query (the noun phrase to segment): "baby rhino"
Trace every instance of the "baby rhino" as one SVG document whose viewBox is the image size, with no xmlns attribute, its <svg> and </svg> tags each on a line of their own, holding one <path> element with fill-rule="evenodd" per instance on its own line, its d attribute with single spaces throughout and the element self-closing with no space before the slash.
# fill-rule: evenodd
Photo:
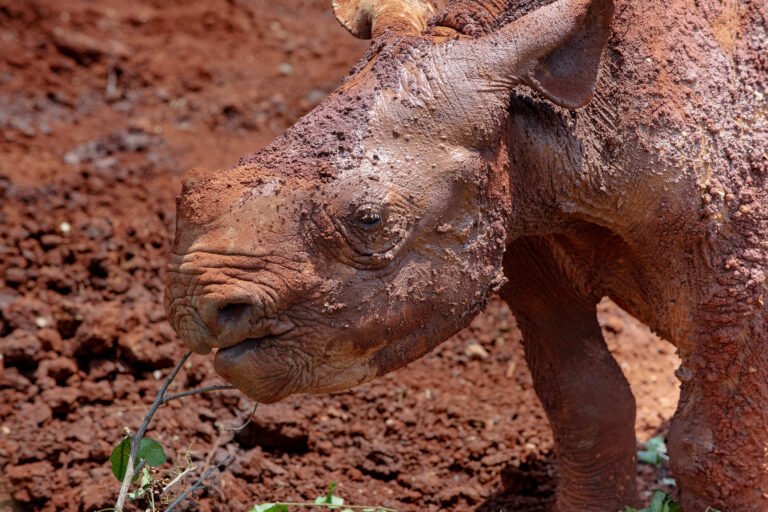
<svg viewBox="0 0 768 512">
<path fill-rule="evenodd" d="M 183 185 L 166 295 L 167 317 L 191 349 L 202 354 L 215 350 L 215 370 L 253 399 L 272 403 L 291 394 L 328 392 L 349 388 L 412 362 L 467 325 L 495 292 L 507 301 L 520 323 L 528 364 L 554 433 L 560 468 L 557 511 L 615 511 L 637 502 L 633 394 L 606 346 L 596 319 L 595 304 L 606 295 L 678 347 L 681 397 L 669 437 L 672 468 L 686 512 L 703 512 L 708 506 L 731 512 L 768 511 L 768 156 L 768 4 L 763 0 L 544 0 L 516 1 L 458 0 L 435 12 L 426 0 L 336 0 L 333 7 L 341 23 L 356 36 L 374 38 L 369 50 L 336 91 L 269 146 L 224 172 L 193 171 Z"/>
</svg>

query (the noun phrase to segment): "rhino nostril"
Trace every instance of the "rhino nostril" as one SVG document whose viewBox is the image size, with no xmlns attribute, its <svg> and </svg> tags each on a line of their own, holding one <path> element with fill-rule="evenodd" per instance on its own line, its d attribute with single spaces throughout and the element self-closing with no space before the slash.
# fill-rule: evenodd
<svg viewBox="0 0 768 512">
<path fill-rule="evenodd" d="M 224 327 L 239 323 L 241 319 L 247 315 L 250 308 L 250 304 L 242 303 L 228 303 L 218 308 L 218 324 L 220 327 Z"/>
</svg>

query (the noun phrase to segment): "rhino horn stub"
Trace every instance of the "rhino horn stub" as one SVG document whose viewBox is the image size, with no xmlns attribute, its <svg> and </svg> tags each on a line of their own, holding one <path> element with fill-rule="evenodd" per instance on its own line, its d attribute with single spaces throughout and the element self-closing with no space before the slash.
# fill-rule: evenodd
<svg viewBox="0 0 768 512">
<path fill-rule="evenodd" d="M 352 35 L 361 39 L 368 39 L 380 36 L 387 32 L 392 32 L 408 34 L 421 34 L 426 28 L 428 19 L 434 12 L 434 6 L 427 0 L 333 0 L 332 6 L 337 19 Z"/>
</svg>

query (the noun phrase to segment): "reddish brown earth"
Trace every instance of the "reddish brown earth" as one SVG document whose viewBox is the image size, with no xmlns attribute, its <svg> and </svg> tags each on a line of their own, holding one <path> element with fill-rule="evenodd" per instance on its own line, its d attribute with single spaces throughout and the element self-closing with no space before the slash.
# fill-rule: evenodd
<svg viewBox="0 0 768 512">
<path fill-rule="evenodd" d="M 366 47 L 337 25 L 327 1 L 207 0 L 0 0 L 0 339 L 0 510 L 95 510 L 112 505 L 118 489 L 106 460 L 126 427 L 136 429 L 165 374 L 185 350 L 164 319 L 161 294 L 180 173 L 193 166 L 225 168 L 265 144 L 320 101 L 333 88 Z M 313 499 L 333 480 L 349 503 L 386 505 L 401 510 L 541 511 L 549 504 L 557 475 L 550 433 L 524 363 L 514 319 L 502 303 L 496 302 L 468 328 L 416 364 L 352 391 L 331 396 L 299 396 L 258 410 L 251 425 L 238 434 L 217 431 L 216 424 L 235 425 L 250 412 L 251 403 L 234 391 L 174 402 L 159 412 L 148 435 L 164 443 L 175 463 L 188 456 L 199 468 L 233 453 L 235 460 L 188 509 L 246 511 L 253 502 Z M 606 336 L 638 398 L 638 437 L 644 439 L 663 431 L 677 400 L 674 350 L 608 301 L 598 308 Z M 190 387 L 219 382 L 208 359 L 194 355 L 176 385 Z M 665 470 L 640 467 L 637 474 L 646 492 L 656 487 Z M 159 476 L 173 476 L 170 462 Z"/>
</svg>

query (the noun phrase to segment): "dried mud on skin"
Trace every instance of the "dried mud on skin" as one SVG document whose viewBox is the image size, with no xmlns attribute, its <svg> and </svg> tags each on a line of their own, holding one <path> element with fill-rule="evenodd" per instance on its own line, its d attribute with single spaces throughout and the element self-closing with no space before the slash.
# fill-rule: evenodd
<svg viewBox="0 0 768 512">
<path fill-rule="evenodd" d="M 326 1 L 279 2 L 255 1 L 28 1 L 0 0 L 0 277 L 0 510 L 12 510 L 11 494 L 19 510 L 93 511 L 112 504 L 118 488 L 105 461 L 126 426 L 135 428 L 160 385 L 157 372 L 166 373 L 185 349 L 165 321 L 160 297 L 180 172 L 193 166 L 226 167 L 272 139 L 330 92 L 366 47 L 336 25 Z M 544 510 L 551 500 L 556 473 L 550 432 L 525 367 L 514 317 L 496 300 L 470 327 L 410 367 L 346 393 L 329 396 L 299 396 L 259 409 L 252 424 L 239 434 L 220 435 L 213 424 L 233 425 L 250 410 L 251 403 L 234 391 L 173 402 L 159 412 L 149 434 L 163 443 L 175 461 L 187 454 L 197 466 L 235 453 L 235 461 L 189 509 L 243 511 L 257 501 L 314 499 L 330 481 L 339 482 L 338 493 L 352 503 L 384 505 L 402 510 Z M 607 338 L 639 400 L 637 431 L 643 439 L 655 434 L 674 411 L 677 395 L 673 349 L 607 301 L 598 308 Z M 177 384 L 189 387 L 218 382 L 208 359 L 194 356 Z M 657 471 L 642 466 L 637 474 L 645 491 L 657 486 Z"/>
</svg>

